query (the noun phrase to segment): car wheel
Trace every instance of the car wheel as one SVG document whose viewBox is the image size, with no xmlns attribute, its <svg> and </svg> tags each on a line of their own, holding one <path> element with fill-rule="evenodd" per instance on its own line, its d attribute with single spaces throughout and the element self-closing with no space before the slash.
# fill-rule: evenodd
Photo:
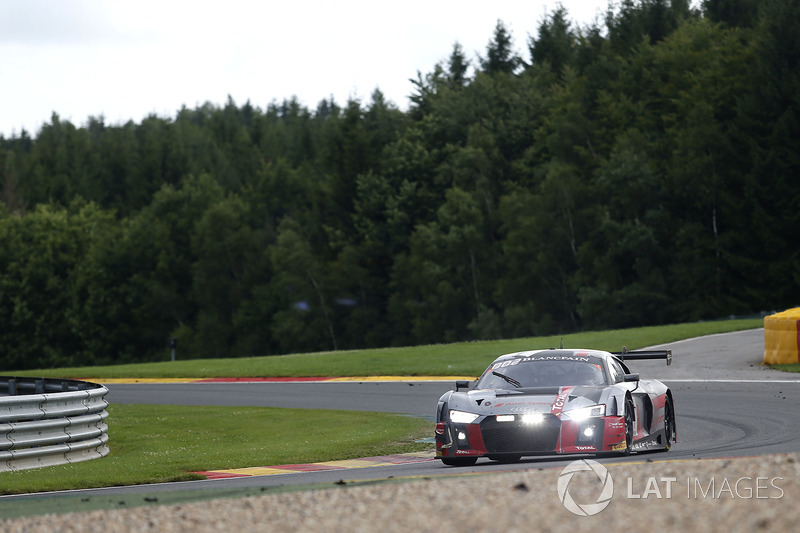
<svg viewBox="0 0 800 533">
<path fill-rule="evenodd" d="M 664 425 L 664 451 L 669 451 L 674 440 L 675 421 L 674 416 L 674 409 L 671 400 L 668 399 L 665 404 Z"/>
<path fill-rule="evenodd" d="M 629 455 L 631 452 L 631 447 L 633 443 L 634 429 L 635 417 L 635 413 L 633 401 L 628 397 L 625 402 L 625 410 L 624 414 L 625 428 L 626 448 L 623 455 Z"/>
<path fill-rule="evenodd" d="M 448 466 L 470 466 L 474 465 L 477 461 L 477 457 L 457 457 L 453 458 L 441 458 L 442 463 Z"/>
</svg>

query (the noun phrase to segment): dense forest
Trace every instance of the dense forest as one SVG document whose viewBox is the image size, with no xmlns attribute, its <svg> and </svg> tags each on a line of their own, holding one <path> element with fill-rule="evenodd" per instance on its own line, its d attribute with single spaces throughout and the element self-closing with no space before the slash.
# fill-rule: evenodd
<svg viewBox="0 0 800 533">
<path fill-rule="evenodd" d="M 562 7 L 534 22 L 528 38 L 513 35 L 499 20 L 483 54 L 468 58 L 458 42 L 429 73 L 409 73 L 409 100 L 402 109 L 376 90 L 368 102 L 323 100 L 312 110 L 292 98 L 260 108 L 248 102 L 179 109 L 174 117 L 149 116 L 140 123 L 106 124 L 102 116 L 77 126 L 54 115 L 33 137 L 27 131 L 0 140 L 0 365 L 7 370 L 168 359 L 167 338 L 177 338 L 179 358 L 245 356 L 512 337 L 710 319 L 800 304 L 800 4 L 794 0 L 706 0 L 694 8 L 687 0 L 625 0 L 616 5 L 594 26 L 576 27 Z"/>
</svg>

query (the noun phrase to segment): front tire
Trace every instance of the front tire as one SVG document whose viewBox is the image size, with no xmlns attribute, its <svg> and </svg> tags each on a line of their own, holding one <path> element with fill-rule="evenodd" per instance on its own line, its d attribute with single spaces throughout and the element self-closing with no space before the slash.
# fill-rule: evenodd
<svg viewBox="0 0 800 533">
<path fill-rule="evenodd" d="M 664 451 L 669 451 L 675 438 L 675 427 L 674 408 L 670 399 L 669 398 L 665 404 L 664 423 Z"/>
<path fill-rule="evenodd" d="M 622 455 L 630 455 L 633 442 L 635 418 L 635 411 L 633 402 L 631 398 L 627 398 L 625 402 L 625 409 L 624 416 L 625 428 L 626 448 Z"/>
</svg>

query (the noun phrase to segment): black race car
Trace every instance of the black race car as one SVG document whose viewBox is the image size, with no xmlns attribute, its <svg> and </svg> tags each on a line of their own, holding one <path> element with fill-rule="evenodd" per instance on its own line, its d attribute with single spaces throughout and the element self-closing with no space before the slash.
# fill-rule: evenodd
<svg viewBox="0 0 800 533">
<path fill-rule="evenodd" d="M 626 351 L 621 352 L 580 349 L 553 349 L 526 351 L 502 355 L 491 364 L 476 382 L 458 381 L 455 391 L 448 391 L 438 401 L 435 435 L 437 456 L 446 465 L 463 466 L 472 465 L 481 457 L 507 462 L 517 461 L 523 456 L 549 454 L 628 454 L 632 451 L 653 450 L 669 450 L 676 437 L 675 412 L 671 390 L 660 381 L 641 379 L 626 367 L 626 361 L 640 359 L 664 359 L 671 365 L 671 350 L 647 351 Z"/>
</svg>

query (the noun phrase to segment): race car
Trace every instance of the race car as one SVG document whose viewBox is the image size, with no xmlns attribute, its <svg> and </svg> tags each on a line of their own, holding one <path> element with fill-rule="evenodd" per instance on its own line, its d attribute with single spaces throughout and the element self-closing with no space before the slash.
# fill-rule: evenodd
<svg viewBox="0 0 800 533">
<path fill-rule="evenodd" d="M 553 349 L 524 351 L 503 355 L 494 360 L 475 382 L 457 381 L 455 391 L 447 391 L 438 401 L 435 433 L 436 455 L 445 465 L 466 466 L 475 464 L 479 456 L 502 462 L 516 462 L 524 456 L 551 454 L 628 454 L 633 451 L 668 450 L 676 440 L 676 425 L 673 398 L 670 389 L 660 381 L 642 379 L 625 365 L 628 360 L 665 359 L 668 366 L 672 360 L 672 350 L 628 351 L 624 348 L 620 353 L 586 349 Z"/>
</svg>

